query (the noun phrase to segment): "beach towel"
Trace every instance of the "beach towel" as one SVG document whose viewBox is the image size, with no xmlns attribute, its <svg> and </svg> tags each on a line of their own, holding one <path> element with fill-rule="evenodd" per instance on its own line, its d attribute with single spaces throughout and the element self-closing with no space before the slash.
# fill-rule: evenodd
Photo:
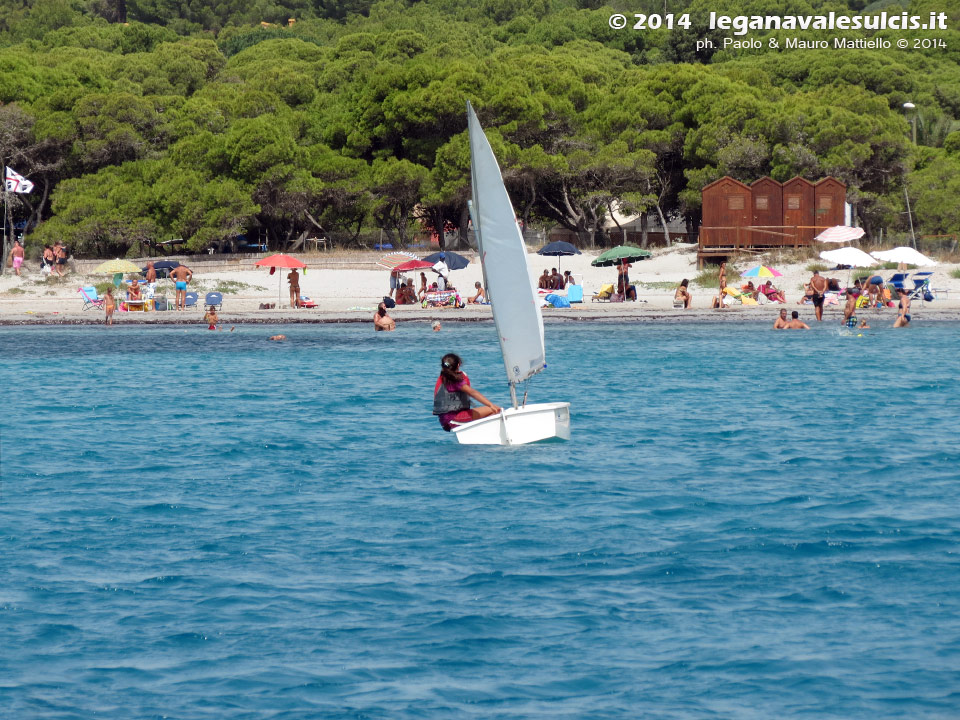
<svg viewBox="0 0 960 720">
<path fill-rule="evenodd" d="M 570 308 L 570 303 L 567 298 L 554 293 L 550 293 L 545 296 L 544 300 L 555 308 Z"/>
</svg>

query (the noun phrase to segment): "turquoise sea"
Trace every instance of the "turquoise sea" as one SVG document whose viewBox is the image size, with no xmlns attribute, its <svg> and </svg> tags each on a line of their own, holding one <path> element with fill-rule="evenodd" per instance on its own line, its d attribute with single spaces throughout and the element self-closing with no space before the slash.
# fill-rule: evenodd
<svg viewBox="0 0 960 720">
<path fill-rule="evenodd" d="M 287 326 L 285 344 L 266 341 L 274 327 L 240 326 L 232 333 L 180 327 L 7 328 L 0 330 L 0 462 L 0 718 L 153 719 L 378 718 L 957 718 L 960 706 L 960 325 L 916 321 L 908 331 L 881 327 L 860 337 L 841 335 L 834 323 L 805 332 L 774 332 L 765 325 L 548 324 L 548 370 L 530 383 L 530 401 L 571 401 L 573 440 L 512 448 L 459 447 L 429 413 L 440 355 L 456 350 L 477 389 L 504 403 L 504 375 L 492 324 L 403 324 L 391 335 L 360 325 Z"/>
</svg>

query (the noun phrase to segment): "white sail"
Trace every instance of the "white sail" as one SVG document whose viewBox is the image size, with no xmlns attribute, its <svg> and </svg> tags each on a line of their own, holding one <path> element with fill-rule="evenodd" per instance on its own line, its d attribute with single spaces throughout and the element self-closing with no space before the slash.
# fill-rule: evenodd
<svg viewBox="0 0 960 720">
<path fill-rule="evenodd" d="M 531 280 L 526 251 L 513 208 L 506 190 L 496 158 L 469 101 L 467 107 L 472 173 L 472 214 L 485 278 L 508 380 L 513 386 L 545 368 L 544 329 L 538 302 Z"/>
</svg>

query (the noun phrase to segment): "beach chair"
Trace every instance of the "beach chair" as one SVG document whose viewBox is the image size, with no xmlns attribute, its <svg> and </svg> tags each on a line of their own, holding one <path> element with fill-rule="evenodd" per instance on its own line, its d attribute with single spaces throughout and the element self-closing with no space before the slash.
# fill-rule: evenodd
<svg viewBox="0 0 960 720">
<path fill-rule="evenodd" d="M 896 291 L 901 289 L 908 290 L 905 284 L 909 276 L 908 273 L 896 273 L 890 277 L 889 283 Z"/>
<path fill-rule="evenodd" d="M 591 301 L 602 302 L 610 302 L 614 293 L 614 288 L 613 284 L 606 284 L 601 286 L 600 290 L 592 296 Z"/>
<path fill-rule="evenodd" d="M 744 305 L 756 305 L 759 303 L 747 293 L 738 292 L 729 286 L 724 287 L 724 304 L 729 305 L 734 299 Z"/>
<path fill-rule="evenodd" d="M 571 303 L 583 303 L 583 289 L 582 285 L 570 285 L 567 289 L 567 300 Z"/>
<path fill-rule="evenodd" d="M 923 302 L 933 301 L 935 297 L 930 288 L 931 279 L 934 273 L 930 271 L 915 272 L 912 278 L 914 286 L 908 293 L 911 299 L 919 299 Z"/>
<path fill-rule="evenodd" d="M 185 308 L 196 307 L 198 302 L 199 297 L 197 292 L 190 291 L 185 294 Z"/>
<path fill-rule="evenodd" d="M 213 308 L 219 311 L 222 307 L 222 294 L 218 292 L 208 292 L 205 297 L 205 306 L 208 308 Z M 189 295 L 192 293 L 187 293 L 187 304 L 189 307 Z"/>
<path fill-rule="evenodd" d="M 94 309 L 103 309 L 104 300 L 98 297 L 98 294 L 96 288 L 92 286 L 78 288 L 78 292 L 80 292 L 84 303 L 82 308 L 83 310 Z"/>
</svg>

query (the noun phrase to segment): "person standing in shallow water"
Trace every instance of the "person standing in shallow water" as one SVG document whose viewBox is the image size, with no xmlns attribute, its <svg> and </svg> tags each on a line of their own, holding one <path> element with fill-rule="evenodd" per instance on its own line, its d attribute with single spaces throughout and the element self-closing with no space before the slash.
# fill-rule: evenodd
<svg viewBox="0 0 960 720">
<path fill-rule="evenodd" d="M 386 306 L 384 302 L 381 302 L 373 318 L 374 327 L 376 331 L 392 331 L 396 329 L 396 322 L 388 315 Z"/>
<path fill-rule="evenodd" d="M 500 413 L 502 409 L 487 399 L 480 393 L 471 387 L 468 376 L 461 370 L 462 359 L 454 353 L 447 353 L 441 360 L 441 368 L 434 392 L 433 414 L 437 416 L 444 431 L 450 431 L 454 424 L 462 424 Z M 470 398 L 482 403 L 483 407 L 471 408 Z"/>
</svg>

